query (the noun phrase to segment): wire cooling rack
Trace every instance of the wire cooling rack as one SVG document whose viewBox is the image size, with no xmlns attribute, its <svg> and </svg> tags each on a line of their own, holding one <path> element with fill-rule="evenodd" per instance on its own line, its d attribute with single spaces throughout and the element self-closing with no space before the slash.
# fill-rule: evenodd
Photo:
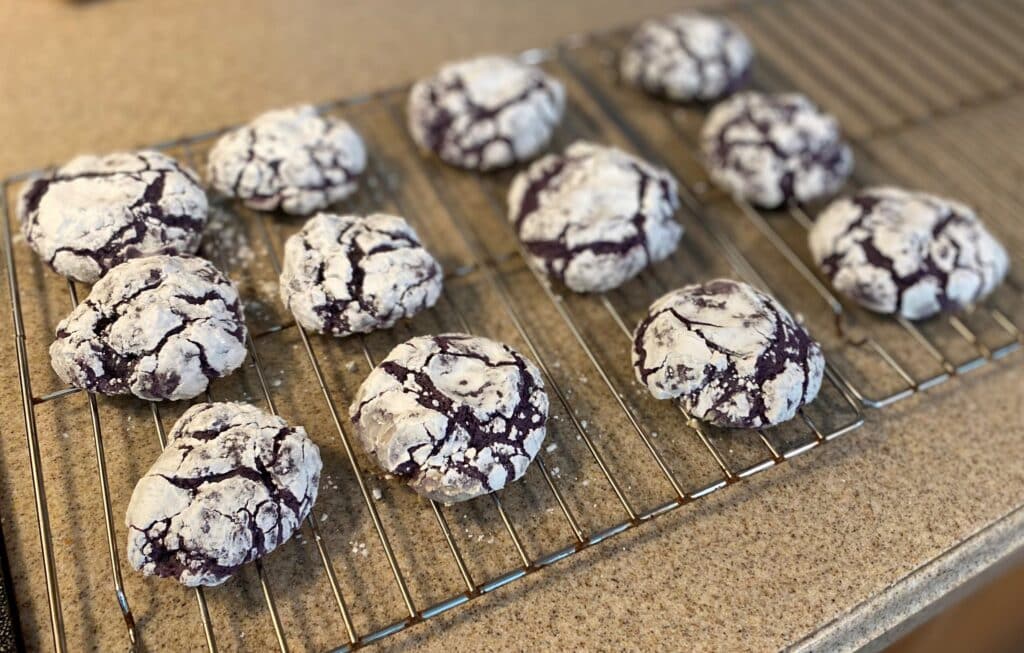
<svg viewBox="0 0 1024 653">
<path fill-rule="evenodd" d="M 881 408 L 1005 356 L 1021 346 L 1024 311 L 1019 280 L 1011 279 L 987 302 L 961 314 L 919 323 L 876 317 L 835 295 L 809 262 L 805 234 L 818 205 L 765 213 L 712 189 L 694 152 L 704 109 L 663 105 L 618 84 L 613 58 L 629 31 L 573 38 L 558 47 L 522 54 L 566 82 L 570 107 L 553 149 L 582 137 L 621 145 L 671 169 L 680 180 L 685 241 L 672 259 L 652 267 L 621 289 L 594 297 L 565 293 L 527 265 L 505 218 L 504 195 L 512 173 L 481 176 L 450 169 L 418 154 L 404 130 L 404 88 L 326 104 L 320 109 L 352 121 L 367 141 L 372 157 L 359 194 L 335 209 L 347 212 L 391 211 L 408 217 L 449 272 L 439 306 L 387 332 L 340 341 L 306 334 L 278 305 L 275 286 L 283 241 L 302 221 L 254 212 L 215 200 L 215 237 L 203 252 L 240 284 L 250 327 L 249 364 L 235 376 L 216 382 L 207 398 L 251 400 L 306 427 L 325 453 L 324 479 L 318 503 L 295 540 L 216 590 L 189 590 L 122 571 L 123 513 L 133 483 L 165 441 L 165 429 L 183 407 L 92 395 L 56 385 L 44 356 L 55 324 L 88 290 L 45 271 L 14 234 L 13 195 L 30 172 L 3 181 L 4 246 L 49 623 L 55 651 L 88 636 L 97 648 L 142 647 L 174 630 L 181 648 L 349 650 L 362 647 L 496 590 L 621 533 L 809 451 L 863 425 L 862 407 Z M 781 1 L 768 9 L 740 4 L 725 11 L 754 37 L 760 52 L 754 84 L 769 91 L 799 88 L 840 116 L 855 144 L 858 172 L 850 186 L 886 182 L 925 187 L 945 184 L 949 170 L 938 171 L 934 148 L 956 156 L 956 194 L 975 204 L 1017 257 L 1022 248 L 1012 222 L 1022 203 L 1011 182 L 979 174 L 994 151 L 1021 163 L 1020 153 L 1002 151 L 997 129 L 967 142 L 945 124 L 973 111 L 997 111 L 1016 95 L 1022 72 L 1002 59 L 1016 50 L 1000 20 L 971 5 L 922 5 L 914 15 L 897 2 L 869 8 L 852 2 L 840 7 Z M 399 485 L 377 478 L 372 465 L 353 444 L 346 408 L 360 379 L 390 347 L 413 334 L 461 330 L 506 340 L 538 362 L 553 400 L 549 443 L 521 482 L 488 497 L 450 507 L 419 499 Z M 703 425 L 675 407 L 654 401 L 631 380 L 628 333 L 652 300 L 676 286 L 715 276 L 739 277 L 779 297 L 823 345 L 829 362 L 821 395 L 790 423 L 767 430 L 726 432 Z M 87 550 L 61 546 L 69 487 L 44 466 L 63 418 L 77 414 L 92 432 L 92 480 L 81 489 L 104 524 Z M 866 26 L 879 20 L 875 10 L 889 12 L 886 25 L 944 24 L 956 48 L 923 34 L 917 43 L 888 42 Z M 908 48 L 907 60 L 927 64 L 958 82 L 941 98 L 897 61 L 891 48 Z M 219 131 L 156 145 L 199 169 Z M 814 35 L 825 23 L 842 33 L 824 39 Z M 807 30 L 809 40 L 784 37 L 783 30 Z M 927 130 L 930 139 L 904 140 L 916 130 Z M 104 614 L 124 617 L 117 628 Z M 843 47 L 855 34 L 860 48 Z"/>
</svg>

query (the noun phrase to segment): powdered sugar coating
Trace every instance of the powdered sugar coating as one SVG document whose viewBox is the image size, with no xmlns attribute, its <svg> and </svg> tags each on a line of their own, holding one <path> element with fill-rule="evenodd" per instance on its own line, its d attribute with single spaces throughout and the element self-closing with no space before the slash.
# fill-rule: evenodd
<svg viewBox="0 0 1024 653">
<path fill-rule="evenodd" d="M 836 200 L 819 216 L 809 234 L 809 246 L 815 260 L 837 289 L 874 311 L 902 316 L 912 320 L 923 319 L 944 311 L 961 309 L 986 296 L 1002 281 L 1009 269 L 1008 254 L 970 208 L 960 203 L 934 195 L 891 187 L 879 187 L 861 190 L 851 197 Z"/>
<path fill-rule="evenodd" d="M 316 500 L 322 465 L 319 450 L 301 426 L 291 427 L 283 419 L 244 403 L 201 403 L 188 409 L 169 432 L 167 447 L 135 487 L 125 516 L 128 535 L 127 558 L 132 567 L 147 575 L 174 578 L 186 586 L 212 586 L 222 584 L 243 565 L 263 557 L 288 540 L 306 518 Z"/>
<path fill-rule="evenodd" d="M 502 56 L 483 56 L 468 60 L 446 64 L 434 76 L 419 81 L 411 89 L 408 102 L 409 129 L 414 140 L 423 149 L 434 152 L 447 163 L 468 169 L 487 170 L 504 167 L 533 158 L 547 143 L 564 112 L 565 92 L 561 83 L 538 68 Z"/>
<path fill-rule="evenodd" d="M 344 216 L 322 213 L 309 220 L 300 232 L 290 237 L 286 243 L 280 285 L 281 299 L 303 327 L 317 332 L 343 336 L 392 327 L 400 318 L 409 317 L 435 304 L 442 290 L 443 276 L 441 266 L 421 244 L 414 229 L 401 217 L 379 213 L 366 216 Z"/>
<path fill-rule="evenodd" d="M 444 503 L 461 501 L 498 490 L 523 476 L 545 438 L 548 400 L 538 368 L 511 347 L 489 339 L 461 334 L 416 337 L 396 347 L 369 375 L 360 388 L 350 410 L 360 441 L 386 472 L 403 479 L 417 493 Z"/>
<path fill-rule="evenodd" d="M 620 74 L 625 81 L 654 95 L 676 101 L 711 101 L 737 90 L 745 81 L 753 55 L 753 49 L 749 41 L 739 28 L 727 20 L 693 12 L 677 14 L 645 22 L 636 31 L 620 56 Z"/>
<path fill-rule="evenodd" d="M 160 253 L 195 253 L 207 219 L 208 201 L 194 172 L 165 154 L 153 151 L 115 153 L 101 156 L 85 155 L 77 157 L 55 171 L 26 183 L 19 196 L 18 212 L 26 242 L 59 274 L 86 283 L 93 283 L 110 269 L 130 258 Z"/>
<path fill-rule="evenodd" d="M 306 215 L 350 196 L 357 189 L 357 178 L 365 169 L 367 156 L 363 141 L 348 122 L 331 116 L 319 115 L 313 106 L 305 105 L 292 108 L 266 112 L 249 123 L 222 136 L 211 149 L 208 160 L 208 175 L 214 188 L 226 196 L 241 199 L 245 205 L 258 210 L 271 211 L 279 209 L 290 214 Z"/>
<path fill-rule="evenodd" d="M 193 398 L 206 390 L 210 380 L 233 372 L 245 359 L 245 324 L 236 289 L 211 263 L 201 258 L 162 255 L 130 260 L 116 267 L 94 285 L 88 297 L 60 322 L 50 350 L 52 368 L 63 381 L 87 390 L 108 395 L 130 394 L 147 400 L 173 400 Z"/>
<path fill-rule="evenodd" d="M 598 292 L 617 287 L 638 273 L 649 264 L 666 258 L 675 250 L 684 228 L 672 218 L 679 205 L 676 180 L 670 173 L 616 148 L 579 141 L 569 146 L 563 155 L 547 155 L 515 177 L 509 192 L 509 216 L 522 243 L 536 266 L 577 292 Z"/>
<path fill-rule="evenodd" d="M 696 418 L 724 427 L 751 428 L 775 425 L 792 418 L 800 406 L 813 400 L 820 389 L 824 368 L 824 358 L 819 346 L 774 299 L 741 282 L 721 279 L 701 284 L 689 285 L 666 294 L 655 302 L 634 333 L 633 362 L 637 377 L 657 399 L 676 399 Z"/>
<path fill-rule="evenodd" d="M 853 169 L 853 158 L 850 149 L 842 138 L 836 118 L 822 111 L 804 96 L 796 93 L 776 94 L 746 92 L 737 94 L 715 106 L 702 128 L 702 147 L 712 180 L 729 192 L 764 208 L 776 208 L 792 200 L 804 202 L 836 193 Z"/>
</svg>

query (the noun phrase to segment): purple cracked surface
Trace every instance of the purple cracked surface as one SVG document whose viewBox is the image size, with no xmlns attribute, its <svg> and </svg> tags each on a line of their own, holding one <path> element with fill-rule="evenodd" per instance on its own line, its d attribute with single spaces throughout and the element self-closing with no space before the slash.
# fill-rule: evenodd
<svg viewBox="0 0 1024 653">
<path fill-rule="evenodd" d="M 265 211 L 281 210 L 291 214 L 306 215 L 341 200 L 355 192 L 358 177 L 366 167 L 366 150 L 361 138 L 345 120 L 318 114 L 313 106 L 304 105 L 292 108 L 265 112 L 244 126 L 227 133 L 217 141 L 209 153 L 207 170 L 212 186 L 226 196 L 241 199 L 248 207 Z"/>
<path fill-rule="evenodd" d="M 420 147 L 433 152 L 449 164 L 469 169 L 484 170 L 506 167 L 533 157 L 547 144 L 564 111 L 565 93 L 562 84 L 538 68 L 504 57 L 485 56 L 474 59 L 446 64 L 433 76 L 417 82 L 410 91 L 407 113 L 411 135 Z"/>
<path fill-rule="evenodd" d="M 645 22 L 633 35 L 620 56 L 620 73 L 623 79 L 653 95 L 675 101 L 712 101 L 736 91 L 746 83 L 754 49 L 743 33 L 729 21 L 696 13 L 673 15 Z"/>
<path fill-rule="evenodd" d="M 832 194 L 839 190 L 853 169 L 852 153 L 842 137 L 836 119 L 821 110 L 806 97 L 797 93 L 774 94 L 742 92 L 714 106 L 701 131 L 702 150 L 712 180 L 725 190 L 762 208 L 773 209 L 792 201 L 805 202 Z"/>
<path fill-rule="evenodd" d="M 19 195 L 18 212 L 26 242 L 59 274 L 87 283 L 95 282 L 112 268 L 130 258 L 161 253 L 189 254 L 196 251 L 207 220 L 207 199 L 194 172 L 166 155 L 155 151 L 110 153 L 103 156 L 82 155 L 48 174 L 27 183 Z"/>
<path fill-rule="evenodd" d="M 809 234 L 809 245 L 815 261 L 834 286 L 866 307 L 877 312 L 900 315 L 912 320 L 923 319 L 939 313 L 963 309 L 988 295 L 1004 279 L 1009 267 L 1009 259 L 1005 250 L 968 206 L 938 196 L 891 187 L 863 189 L 851 197 L 835 201 L 819 216 Z"/>
<path fill-rule="evenodd" d="M 303 428 L 290 426 L 281 418 L 242 403 L 204 403 L 193 406 L 183 414 L 168 434 L 168 446 L 135 487 L 126 514 L 128 563 L 146 575 L 173 578 L 188 586 L 210 586 L 222 584 L 245 564 L 261 558 L 288 540 L 299 527 L 315 503 L 322 464 L 318 448 L 307 436 Z"/>
<path fill-rule="evenodd" d="M 322 333 L 343 336 L 392 327 L 399 319 L 412 316 L 436 303 L 443 285 L 443 274 L 440 265 L 422 245 L 412 227 L 401 217 L 379 213 L 366 216 L 320 214 L 308 221 L 301 231 L 286 242 L 280 285 L 282 300 L 305 328 Z"/>
<path fill-rule="evenodd" d="M 130 260 L 113 269 L 93 287 L 88 297 L 59 323 L 50 351 L 52 367 L 61 379 L 77 387 L 107 395 L 131 394 L 147 400 L 172 400 L 192 398 L 205 390 L 212 379 L 227 375 L 241 364 L 245 356 L 245 323 L 238 295 L 233 285 L 209 262 L 201 258 L 161 255 Z"/>
<path fill-rule="evenodd" d="M 365 379 L 349 411 L 361 442 L 386 472 L 403 480 L 419 494 L 447 503 L 465 500 L 501 489 L 508 483 L 521 478 L 538 451 L 545 436 L 548 402 L 538 368 L 509 346 L 488 339 L 461 334 L 416 337 L 396 347 Z"/>
<path fill-rule="evenodd" d="M 684 229 L 672 218 L 679 205 L 676 180 L 670 173 L 618 149 L 580 141 L 569 146 L 563 155 L 550 155 L 536 162 L 514 179 L 509 192 L 509 218 L 534 265 L 577 292 L 599 292 L 619 286 L 651 263 L 664 259 L 675 250 Z"/>
<path fill-rule="evenodd" d="M 720 279 L 701 284 L 693 284 L 671 292 L 656 301 L 634 332 L 632 360 L 637 377 L 657 399 L 675 399 L 695 417 L 718 426 L 733 428 L 753 428 L 774 425 L 791 419 L 801 405 L 813 400 L 819 391 L 824 369 L 824 358 L 819 345 L 775 300 L 746 284 L 726 279 Z"/>
</svg>

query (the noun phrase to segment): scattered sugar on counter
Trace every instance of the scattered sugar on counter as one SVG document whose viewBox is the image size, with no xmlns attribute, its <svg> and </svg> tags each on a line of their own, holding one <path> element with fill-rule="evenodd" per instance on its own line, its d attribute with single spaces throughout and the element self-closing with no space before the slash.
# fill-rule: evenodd
<svg viewBox="0 0 1024 653">
<path fill-rule="evenodd" d="M 358 542 L 350 541 L 349 544 L 352 545 L 351 554 L 360 554 L 365 557 L 368 556 L 368 552 L 367 547 L 365 542 Z"/>
</svg>

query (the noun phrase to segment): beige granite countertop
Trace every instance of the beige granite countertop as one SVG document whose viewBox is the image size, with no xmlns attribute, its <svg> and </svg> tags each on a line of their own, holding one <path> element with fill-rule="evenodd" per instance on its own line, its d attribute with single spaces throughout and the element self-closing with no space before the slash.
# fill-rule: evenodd
<svg viewBox="0 0 1024 653">
<path fill-rule="evenodd" d="M 1024 358 L 1020 354 L 881 412 L 869 412 L 866 426 L 828 446 L 680 510 L 378 645 L 378 651 L 450 651 L 473 647 L 524 650 L 700 650 L 845 649 L 883 642 L 908 620 L 1010 554 L 1024 541 Z M 403 82 L 432 68 L 438 61 L 485 50 L 512 51 L 552 43 L 566 34 L 626 24 L 680 6 L 672 0 L 489 1 L 307 0 L 298 2 L 190 0 L 139 3 L 117 0 L 73 3 L 17 0 L 0 4 L 0 134 L 0 176 L 64 159 L 78 152 L 126 147 L 229 125 L 270 107 L 353 95 Z M 49 648 L 45 602 L 10 325 L 6 322 L 0 342 L 0 513 L 9 544 L 21 615 L 31 645 Z M 43 442 L 49 481 L 59 484 L 62 463 L 94 475 L 90 438 L 64 445 L 51 434 Z M 110 464 L 119 506 L 140 471 L 133 447 L 113 436 Z M 123 645 L 115 622 L 85 641 L 71 641 L 72 649 L 113 650 Z M 74 523 L 74 486 L 57 535 L 94 530 L 92 524 Z M 74 570 L 61 585 L 65 602 L 93 600 L 79 594 Z M 171 635 L 148 639 L 147 648 L 173 650 L 185 645 Z M 107 602 L 87 610 L 98 621 L 117 619 Z M 223 637 L 222 649 L 246 649 L 245 639 Z M 89 558 L 102 569 L 106 557 L 101 543 Z M 302 614 L 287 613 L 285 622 L 303 624 Z M 756 44 L 770 55 L 771 45 L 757 37 Z M 5 282 L 0 305 L 10 302 Z"/>
</svg>

